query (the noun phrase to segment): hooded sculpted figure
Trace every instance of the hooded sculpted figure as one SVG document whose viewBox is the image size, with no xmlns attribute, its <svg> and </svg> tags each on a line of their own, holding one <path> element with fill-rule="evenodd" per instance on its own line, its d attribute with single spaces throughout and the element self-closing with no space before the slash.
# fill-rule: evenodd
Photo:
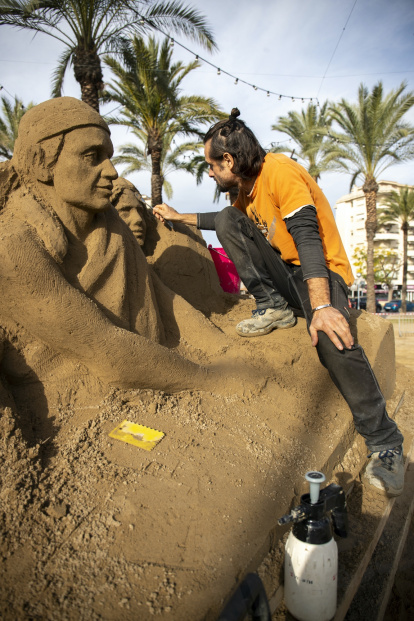
<svg viewBox="0 0 414 621">
<path fill-rule="evenodd" d="M 212 373 L 187 360 L 169 347 L 198 334 L 191 322 L 206 321 L 182 299 L 168 290 L 150 270 L 142 250 L 109 201 L 117 174 L 110 160 L 113 150 L 109 130 L 102 117 L 86 104 L 76 99 L 63 97 L 44 102 L 28 111 L 21 121 L 9 178 L 17 176 L 3 200 L 4 207 L 0 213 L 0 324 L 6 344 L 2 371 L 15 383 L 27 381 L 33 374 L 42 380 L 62 356 L 83 367 L 106 383 L 122 387 L 147 387 L 166 390 L 207 387 L 212 380 Z"/>
<path fill-rule="evenodd" d="M 190 227 L 180 223 L 170 226 L 161 223 L 147 207 L 136 187 L 128 180 L 122 177 L 114 180 L 111 201 L 123 221 L 127 224 L 144 253 L 148 262 L 162 282 L 196 308 L 208 316 L 212 312 L 224 312 L 235 303 L 234 297 L 227 294 L 221 289 L 215 267 L 202 235 Z"/>
</svg>

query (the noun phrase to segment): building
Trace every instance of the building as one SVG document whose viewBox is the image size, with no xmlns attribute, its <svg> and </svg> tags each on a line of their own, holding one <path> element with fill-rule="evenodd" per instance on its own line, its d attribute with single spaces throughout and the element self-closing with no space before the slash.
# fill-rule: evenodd
<svg viewBox="0 0 414 621">
<path fill-rule="evenodd" d="M 366 214 L 365 197 L 362 187 L 354 186 L 350 193 L 340 198 L 336 203 L 334 208 L 336 212 L 336 222 L 348 256 L 351 262 L 356 247 L 366 247 L 366 232 L 365 228 Z M 402 261 L 403 251 L 403 234 L 399 224 L 392 224 L 377 230 L 374 240 L 374 247 L 393 250 L 399 254 Z M 408 263 L 407 286 L 407 300 L 414 300 L 414 220 L 410 227 L 408 238 Z M 379 189 L 377 196 L 377 207 L 384 207 L 385 196 L 392 191 L 398 191 L 407 185 L 390 181 L 378 181 Z M 402 265 L 393 283 L 394 289 L 399 290 L 402 284 Z M 408 185 L 410 189 L 414 189 L 414 186 Z M 353 266 L 355 275 L 356 270 Z"/>
</svg>

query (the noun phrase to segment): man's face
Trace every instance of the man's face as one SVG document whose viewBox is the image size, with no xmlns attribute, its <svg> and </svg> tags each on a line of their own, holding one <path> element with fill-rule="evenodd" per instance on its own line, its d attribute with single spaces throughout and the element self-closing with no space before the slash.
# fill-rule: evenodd
<svg viewBox="0 0 414 621">
<path fill-rule="evenodd" d="M 59 199 L 67 205 L 88 211 L 98 212 L 108 209 L 111 205 L 110 200 L 112 189 L 112 183 L 118 175 L 110 160 L 113 153 L 113 147 L 108 132 L 98 127 L 89 126 L 71 131 L 65 137 L 64 145 L 53 172 L 54 188 Z"/>
<path fill-rule="evenodd" d="M 147 225 L 144 218 L 144 210 L 145 208 L 132 189 L 126 188 L 123 191 L 116 205 L 116 208 L 120 216 L 128 226 L 141 246 L 144 244 Z"/>
<path fill-rule="evenodd" d="M 209 177 L 215 179 L 218 188 L 220 192 L 227 192 L 230 188 L 238 185 L 238 177 L 232 172 L 233 160 L 226 158 L 226 153 L 222 160 L 216 160 L 210 157 L 211 139 L 204 145 L 205 159 L 209 167 Z"/>
</svg>

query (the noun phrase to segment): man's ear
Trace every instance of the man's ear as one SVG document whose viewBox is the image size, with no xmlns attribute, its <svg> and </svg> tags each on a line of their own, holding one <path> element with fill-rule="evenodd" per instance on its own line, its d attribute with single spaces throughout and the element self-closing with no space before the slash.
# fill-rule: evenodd
<svg viewBox="0 0 414 621">
<path fill-rule="evenodd" d="M 51 170 L 46 166 L 45 161 L 45 153 L 41 145 L 36 145 L 33 150 L 32 160 L 33 172 L 37 180 L 43 183 L 47 184 L 51 184 L 53 181 L 53 175 Z"/>
<path fill-rule="evenodd" d="M 226 165 L 229 167 L 230 171 L 232 171 L 234 164 L 234 160 L 233 156 L 229 153 L 225 152 L 223 155 L 223 159 Z"/>
</svg>

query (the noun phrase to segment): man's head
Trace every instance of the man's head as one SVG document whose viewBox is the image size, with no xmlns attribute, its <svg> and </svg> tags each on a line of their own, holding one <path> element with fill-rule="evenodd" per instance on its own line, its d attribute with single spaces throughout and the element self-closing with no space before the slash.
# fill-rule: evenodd
<svg viewBox="0 0 414 621">
<path fill-rule="evenodd" d="M 36 184 L 41 187 L 53 187 L 57 198 L 67 205 L 85 210 L 100 211 L 109 207 L 113 181 L 118 176 L 110 160 L 113 150 L 108 127 L 100 115 L 85 103 L 73 98 L 63 97 L 47 101 L 29 110 L 23 117 L 19 127 L 19 133 L 13 157 L 13 164 L 24 182 L 30 185 Z"/>
<path fill-rule="evenodd" d="M 206 160 L 210 167 L 209 175 L 215 178 L 220 191 L 226 191 L 238 184 L 238 180 L 247 180 L 254 179 L 259 172 L 266 154 L 251 130 L 237 117 L 241 114 L 236 107 L 231 113 L 228 120 L 219 121 L 209 129 L 204 138 Z"/>
<path fill-rule="evenodd" d="M 146 207 L 139 193 L 133 184 L 124 178 L 118 178 L 114 183 L 113 191 L 111 199 L 112 204 L 117 210 L 120 216 L 131 230 L 140 245 L 144 246 L 147 224 L 145 217 Z"/>
</svg>

